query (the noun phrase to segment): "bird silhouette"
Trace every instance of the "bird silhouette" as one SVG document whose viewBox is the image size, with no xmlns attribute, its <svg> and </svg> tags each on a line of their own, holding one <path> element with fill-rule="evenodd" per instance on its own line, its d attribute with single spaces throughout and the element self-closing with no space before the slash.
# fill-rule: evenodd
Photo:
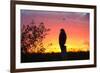
<svg viewBox="0 0 100 73">
<path fill-rule="evenodd" d="M 66 42 L 67 36 L 64 29 L 62 29 L 60 30 L 59 39 L 59 43 L 62 54 L 64 52 L 66 52 L 66 48 L 65 44 Z"/>
</svg>

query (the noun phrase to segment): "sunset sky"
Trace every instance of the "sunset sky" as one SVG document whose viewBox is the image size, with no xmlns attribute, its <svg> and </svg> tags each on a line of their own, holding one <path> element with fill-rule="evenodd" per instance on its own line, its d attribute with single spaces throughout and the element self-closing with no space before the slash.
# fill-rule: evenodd
<svg viewBox="0 0 100 73">
<path fill-rule="evenodd" d="M 35 24 L 38 25 L 42 22 L 44 23 L 45 27 L 50 29 L 51 30 L 47 33 L 49 34 L 45 36 L 47 37 L 43 40 L 43 45 L 46 49 L 46 52 L 59 52 L 61 51 L 59 45 L 59 36 L 60 30 L 62 27 L 65 31 L 67 35 L 66 45 L 67 47 L 67 51 L 77 52 L 78 51 L 89 51 L 89 42 L 90 44 L 89 40 L 90 42 L 89 37 L 90 37 L 89 34 L 89 15 L 90 17 L 89 13 L 77 12 L 60 12 L 56 11 L 58 12 L 54 11 L 43 11 L 27 10 L 21 10 L 21 26 L 23 25 L 27 25 L 31 24 L 32 20 L 34 20 Z"/>
</svg>

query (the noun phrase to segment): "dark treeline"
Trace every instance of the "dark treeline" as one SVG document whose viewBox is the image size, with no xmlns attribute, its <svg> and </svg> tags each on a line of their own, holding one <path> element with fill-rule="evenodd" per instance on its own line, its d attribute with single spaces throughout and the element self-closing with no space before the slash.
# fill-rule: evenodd
<svg viewBox="0 0 100 73">
<path fill-rule="evenodd" d="M 31 54 L 26 54 L 22 53 L 21 57 L 21 61 L 22 63 L 29 62 L 39 62 L 52 61 L 61 61 L 74 60 L 84 60 L 89 59 L 89 51 L 87 52 L 67 52 L 67 55 L 64 57 L 62 57 L 61 53 L 42 53 L 38 54 L 40 53 L 36 54 L 37 53 Z"/>
</svg>

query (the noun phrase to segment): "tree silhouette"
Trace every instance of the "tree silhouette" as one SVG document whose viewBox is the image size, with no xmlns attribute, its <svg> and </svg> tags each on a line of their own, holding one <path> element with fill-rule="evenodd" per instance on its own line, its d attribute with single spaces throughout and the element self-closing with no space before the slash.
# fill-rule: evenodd
<svg viewBox="0 0 100 73">
<path fill-rule="evenodd" d="M 50 29 L 45 28 L 44 23 L 42 22 L 36 26 L 36 24 L 32 21 L 33 22 L 29 25 L 23 25 L 21 29 L 21 51 L 24 53 L 38 53 L 36 52 L 41 53 L 45 52 L 45 48 L 43 46 L 43 40 L 47 34 L 47 33 Z"/>
</svg>

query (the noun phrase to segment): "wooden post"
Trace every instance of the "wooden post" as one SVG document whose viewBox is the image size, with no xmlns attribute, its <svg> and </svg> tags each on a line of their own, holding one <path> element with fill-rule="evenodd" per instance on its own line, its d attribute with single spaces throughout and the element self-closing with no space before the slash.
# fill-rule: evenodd
<svg viewBox="0 0 100 73">
<path fill-rule="evenodd" d="M 62 59 L 67 59 L 67 55 L 66 46 L 62 46 L 61 55 L 62 55 Z"/>
</svg>

